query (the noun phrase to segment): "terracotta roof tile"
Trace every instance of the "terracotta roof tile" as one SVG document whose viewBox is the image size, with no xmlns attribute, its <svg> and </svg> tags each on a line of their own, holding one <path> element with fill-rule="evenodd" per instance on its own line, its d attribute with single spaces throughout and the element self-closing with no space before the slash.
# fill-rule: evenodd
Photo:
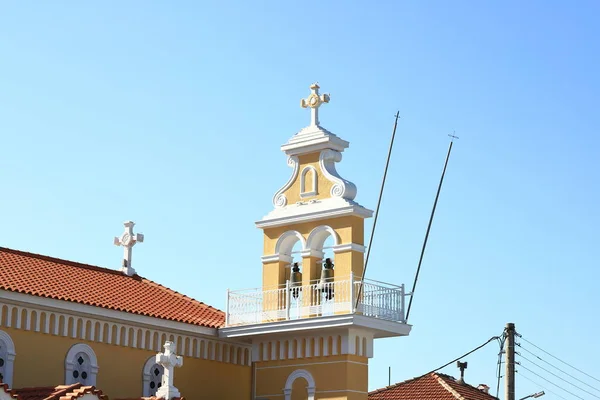
<svg viewBox="0 0 600 400">
<path fill-rule="evenodd" d="M 219 310 L 137 275 L 130 277 L 118 271 L 0 247 L 0 289 L 37 296 L 51 298 L 180 322 L 214 328 L 224 326 L 225 314 Z M 82 285 L 82 282 L 93 282 L 93 285 Z"/>
<path fill-rule="evenodd" d="M 62 385 L 54 387 L 40 387 L 16 389 L 12 390 L 18 394 L 18 400 L 74 400 L 87 394 L 93 394 L 102 400 L 108 400 L 108 397 L 99 390 L 92 386 L 84 386 L 79 383 L 69 385 Z"/>
<path fill-rule="evenodd" d="M 467 384 L 458 383 L 453 377 L 447 375 L 436 373 L 432 373 L 390 386 L 370 392 L 368 396 L 369 400 L 458 400 L 497 400 L 497 398 L 477 388 Z"/>
<path fill-rule="evenodd" d="M 12 390 L 10 390 L 8 384 L 4 383 L 1 382 L 1 379 L 0 381 L 0 390 L 4 391 L 7 394 L 11 397 L 18 400 L 21 400 L 21 397 Z"/>
</svg>

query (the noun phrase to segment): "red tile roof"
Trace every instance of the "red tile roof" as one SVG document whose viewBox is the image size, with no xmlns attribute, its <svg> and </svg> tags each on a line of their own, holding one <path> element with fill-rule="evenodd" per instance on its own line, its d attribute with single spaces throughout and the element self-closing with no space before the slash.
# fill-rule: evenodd
<svg viewBox="0 0 600 400">
<path fill-rule="evenodd" d="M 497 398 L 477 388 L 467 384 L 457 382 L 454 377 L 438 373 L 432 373 L 390 386 L 370 392 L 368 396 L 369 400 L 464 400 L 497 400 Z"/>
<path fill-rule="evenodd" d="M 223 312 L 137 275 L 128 276 L 118 271 L 0 247 L 0 289 L 37 296 L 73 302 L 185 323 L 214 328 L 224 326 L 225 317 Z M 82 285 L 81 282 L 90 282 L 92 285 Z"/>
<path fill-rule="evenodd" d="M 88 394 L 96 395 L 100 400 L 108 400 L 108 397 L 99 390 L 92 386 L 84 386 L 79 383 L 69 385 L 63 385 L 55 387 L 40 387 L 17 389 L 13 389 L 12 392 L 17 394 L 19 400 L 74 400 Z"/>
<path fill-rule="evenodd" d="M 0 390 L 4 391 L 6 393 L 11 397 L 18 400 L 22 400 L 21 399 L 14 391 L 10 390 L 8 384 L 4 383 L 3 384 L 0 378 Z"/>
</svg>

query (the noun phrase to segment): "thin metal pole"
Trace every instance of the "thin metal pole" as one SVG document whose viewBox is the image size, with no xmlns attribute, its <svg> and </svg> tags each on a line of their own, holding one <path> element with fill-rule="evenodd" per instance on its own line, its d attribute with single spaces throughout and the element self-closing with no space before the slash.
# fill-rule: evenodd
<svg viewBox="0 0 600 400">
<path fill-rule="evenodd" d="M 356 298 L 356 301 L 354 309 L 358 309 L 358 305 L 362 290 L 367 267 L 368 263 L 374 235 L 379 213 L 380 206 L 384 189 L 385 183 L 389 165 L 395 137 L 399 115 L 399 111 L 396 112 L 394 126 L 393 131 L 388 152 L 387 160 L 385 166 L 384 173 L 381 186 L 377 205 L 374 218 L 374 221 L 367 249 L 367 253 L 364 266 L 362 275 Z"/>
<path fill-rule="evenodd" d="M 418 265 L 410 296 L 408 308 L 406 315 L 406 321 L 408 321 L 416 287 L 417 282 L 423 259 L 429 235 L 433 220 L 437 205 L 445 174 L 451 152 L 453 143 L 453 139 L 457 136 L 449 135 L 452 139 L 450 143 L 448 151 L 443 170 L 433 206 L 428 225 L 420 256 Z"/>
<path fill-rule="evenodd" d="M 391 366 L 389 366 L 388 377 L 388 386 L 391 386 Z"/>
</svg>

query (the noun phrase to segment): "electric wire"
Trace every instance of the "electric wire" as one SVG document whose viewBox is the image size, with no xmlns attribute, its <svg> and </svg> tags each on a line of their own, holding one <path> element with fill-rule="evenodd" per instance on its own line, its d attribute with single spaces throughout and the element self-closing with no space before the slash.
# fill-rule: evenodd
<svg viewBox="0 0 600 400">
<path fill-rule="evenodd" d="M 446 367 L 447 366 L 469 355 L 482 348 L 491 342 L 500 338 L 497 336 L 493 336 L 485 342 L 470 351 L 439 367 L 419 376 L 413 379 L 417 379 L 435 372 Z"/>
<path fill-rule="evenodd" d="M 424 255 L 428 240 L 438 201 L 443 182 L 447 167 L 452 148 L 453 142 L 453 138 L 450 143 L 448 151 L 443 170 L 430 217 L 424 240 L 421 251 L 417 269 L 412 288 L 409 302 L 405 319 L 407 322 L 409 317 L 419 275 Z"/>
<path fill-rule="evenodd" d="M 506 337 L 504 334 L 498 339 L 500 350 L 499 348 L 497 367 L 497 373 L 496 371 L 497 379 L 497 392 L 496 397 L 499 398 L 500 382 L 502 375 L 501 377 L 502 356 Z M 504 333 L 506 330 L 505 328 Z"/>
<path fill-rule="evenodd" d="M 356 298 L 356 303 L 354 307 L 355 311 L 358 307 L 359 301 L 363 286 L 367 267 L 371 250 L 372 244 L 373 239 L 378 218 L 380 206 L 384 189 L 387 174 L 393 147 L 396 132 L 399 116 L 399 110 L 395 116 L 395 121 L 394 126 L 387 157 L 378 200 L 375 212 L 373 225 L 371 234 L 369 240 L 365 262 L 361 279 Z"/>
<path fill-rule="evenodd" d="M 557 367 L 551 363 L 543 359 L 536 354 L 528 350 L 521 345 L 517 344 L 520 348 L 538 359 L 549 365 L 568 376 L 581 383 L 599 392 L 600 392 L 600 389 L 598 389 L 582 380 L 581 380 L 565 371 Z"/>
<path fill-rule="evenodd" d="M 533 374 L 547 382 L 568 393 L 571 395 L 576 397 L 582 400 L 586 400 L 583 397 L 579 396 L 576 394 L 569 391 L 549 380 L 531 370 L 526 367 L 522 365 L 519 366 L 522 368 L 523 368 Z"/>
<path fill-rule="evenodd" d="M 519 354 L 520 357 L 544 371 L 563 381 L 580 390 L 590 395 L 599 399 L 600 399 L 600 396 L 595 395 L 595 394 L 584 389 L 578 386 L 556 374 L 543 367 L 542 367 L 538 364 Z"/>
<path fill-rule="evenodd" d="M 540 384 L 529 378 L 521 372 L 517 371 L 516 371 L 519 375 L 521 377 L 525 379 L 544 390 L 562 399 L 567 400 L 566 398 L 549 389 L 548 389 Z"/>
<path fill-rule="evenodd" d="M 519 338 L 526 342 L 530 344 L 539 350 L 554 358 L 564 364 L 572 368 L 581 373 L 594 380 L 600 383 L 600 379 L 594 377 L 566 362 L 555 356 L 543 349 L 533 343 L 522 337 L 522 335 L 518 333 L 516 333 Z"/>
</svg>

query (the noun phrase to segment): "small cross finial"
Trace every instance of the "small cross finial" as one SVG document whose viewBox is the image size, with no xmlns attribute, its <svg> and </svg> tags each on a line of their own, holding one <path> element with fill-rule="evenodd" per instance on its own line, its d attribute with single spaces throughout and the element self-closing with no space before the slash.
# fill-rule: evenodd
<svg viewBox="0 0 600 400">
<path fill-rule="evenodd" d="M 330 98 L 329 94 L 324 94 L 320 95 L 319 90 L 320 86 L 316 83 L 314 83 L 310 86 L 311 92 L 308 98 L 301 100 L 301 108 L 311 108 L 311 122 L 310 126 L 319 126 L 318 110 L 321 104 L 330 102 Z"/>
<path fill-rule="evenodd" d="M 118 246 L 124 246 L 124 257 L 123 262 L 122 271 L 129 276 L 133 276 L 136 272 L 131 265 L 132 251 L 133 246 L 138 242 L 144 242 L 144 234 L 133 234 L 133 228 L 135 223 L 131 221 L 125 221 L 124 224 L 125 229 L 123 234 L 119 237 L 114 237 L 114 244 Z"/>
<path fill-rule="evenodd" d="M 158 353 L 155 358 L 155 362 L 163 366 L 164 370 L 162 378 L 162 382 L 160 387 L 156 394 L 156 398 L 162 398 L 169 400 L 175 397 L 181 397 L 180 393 L 177 388 L 173 385 L 174 375 L 174 368 L 183 366 L 183 358 L 177 355 L 173 352 L 174 348 L 174 343 L 170 341 L 166 341 L 164 345 L 165 353 Z"/>
<path fill-rule="evenodd" d="M 457 132 L 453 131 L 453 134 L 448 134 L 449 138 L 450 136 L 452 143 L 454 140 L 455 139 L 459 139 L 459 137 L 454 134 Z"/>
</svg>

